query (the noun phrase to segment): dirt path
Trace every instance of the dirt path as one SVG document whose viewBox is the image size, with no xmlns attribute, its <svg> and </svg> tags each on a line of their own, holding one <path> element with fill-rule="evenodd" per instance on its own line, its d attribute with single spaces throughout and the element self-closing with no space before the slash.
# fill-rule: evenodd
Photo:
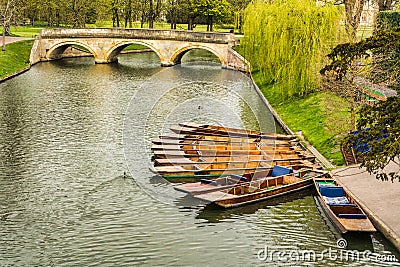
<svg viewBox="0 0 400 267">
<path fill-rule="evenodd" d="M 20 41 L 27 40 L 32 40 L 33 38 L 17 37 L 12 37 L 6 36 L 5 39 L 5 43 L 7 44 Z M 1 42 L 2 44 L 2 37 L 0 37 Z"/>
</svg>

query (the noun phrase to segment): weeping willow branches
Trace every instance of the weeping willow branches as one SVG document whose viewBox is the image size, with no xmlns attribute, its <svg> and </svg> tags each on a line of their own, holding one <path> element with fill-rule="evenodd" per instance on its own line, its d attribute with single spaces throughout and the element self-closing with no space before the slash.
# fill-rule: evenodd
<svg viewBox="0 0 400 267">
<path fill-rule="evenodd" d="M 251 3 L 246 9 L 245 16 L 244 32 L 245 36 L 243 42 L 245 57 L 251 62 L 253 70 L 260 70 L 264 82 L 279 87 L 283 97 L 289 97 L 295 95 L 305 95 L 319 84 L 319 77 L 318 72 L 328 51 L 335 45 L 339 35 L 341 13 L 338 6 L 330 5 L 318 6 L 314 0 L 281 0 L 269 2 L 259 0 Z"/>
</svg>

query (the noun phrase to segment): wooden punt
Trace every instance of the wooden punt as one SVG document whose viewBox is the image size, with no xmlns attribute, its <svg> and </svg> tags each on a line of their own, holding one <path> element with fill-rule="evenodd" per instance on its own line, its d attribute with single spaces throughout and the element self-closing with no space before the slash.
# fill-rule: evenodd
<svg viewBox="0 0 400 267">
<path fill-rule="evenodd" d="M 173 187 L 175 188 L 173 189 L 194 195 L 207 193 L 235 187 L 239 184 L 242 185 L 246 185 L 253 181 L 262 180 L 268 177 L 276 177 L 293 173 L 293 169 L 280 166 L 275 166 L 268 170 L 261 172 L 252 173 L 241 175 L 223 175 L 217 178 L 212 180 L 208 179 L 201 179 L 197 182 L 181 184 Z M 303 168 L 294 172 L 303 172 L 310 169 Z"/>
<path fill-rule="evenodd" d="M 158 138 L 152 139 L 152 144 L 162 145 L 160 144 L 169 145 L 175 145 L 192 144 L 195 142 L 207 144 L 213 144 L 217 145 L 224 144 L 241 145 L 252 144 L 256 144 L 259 146 L 290 146 L 295 145 L 299 143 L 297 139 L 295 140 L 281 140 L 267 139 L 259 141 L 254 138 L 249 139 L 247 138 L 232 138 L 216 136 L 192 136 L 187 136 L 176 137 L 166 136 L 161 136 Z"/>
<path fill-rule="evenodd" d="M 192 194 L 192 195 L 201 194 L 231 188 L 237 185 L 237 184 L 248 183 L 251 176 L 249 175 L 242 175 L 244 176 L 238 175 L 230 174 L 228 175 L 223 175 L 217 178 L 212 180 L 202 178 L 199 182 L 189 183 L 182 184 L 174 187 L 177 191 L 179 191 Z M 272 172 L 272 169 L 267 171 L 268 172 Z"/>
<path fill-rule="evenodd" d="M 225 174 L 237 174 L 242 175 L 261 171 L 265 171 L 271 169 L 274 165 L 278 165 L 288 167 L 295 169 L 299 169 L 303 167 L 314 168 L 319 168 L 316 165 L 306 160 L 300 160 L 296 161 L 267 162 L 263 163 L 255 162 L 244 162 L 234 163 L 230 162 L 226 163 L 215 163 L 202 166 L 198 164 L 192 165 L 159 166 L 151 168 L 151 171 L 160 175 L 167 179 L 170 177 L 172 178 L 181 177 L 193 177 L 197 175 L 204 175 L 219 176 Z"/>
<path fill-rule="evenodd" d="M 239 129 L 227 128 L 214 129 L 210 128 L 202 127 L 197 128 L 191 127 L 171 127 L 170 129 L 174 132 L 178 134 L 189 134 L 200 135 L 215 136 L 238 137 L 256 138 L 265 139 L 289 140 L 295 139 L 295 136 L 291 135 L 286 135 L 270 133 L 261 133 L 256 131 Z"/>
<path fill-rule="evenodd" d="M 309 160 L 311 163 L 316 157 L 307 157 L 301 158 L 297 157 L 281 159 L 266 159 L 259 157 L 249 158 L 245 159 L 241 157 L 237 158 L 233 157 L 232 158 L 228 157 L 211 157 L 209 158 L 202 158 L 200 161 L 199 158 L 194 158 L 194 160 L 187 158 L 182 158 L 160 159 L 155 159 L 155 161 L 158 165 L 167 166 L 182 165 L 180 166 L 187 165 L 206 165 L 218 163 L 231 163 L 250 162 L 267 163 L 271 164 L 280 162 L 284 164 L 284 162 L 297 162 L 300 160 Z"/>
<path fill-rule="evenodd" d="M 195 194 L 194 197 L 204 201 L 207 203 L 213 203 L 221 207 L 227 208 L 231 208 L 266 200 L 291 193 L 297 192 L 309 188 L 313 186 L 313 177 L 322 177 L 329 174 L 325 171 L 305 169 L 306 170 L 301 170 L 293 174 L 289 174 L 276 177 L 270 177 L 268 176 L 263 179 L 259 179 L 242 184 L 238 184 L 231 188 L 214 191 L 202 194 Z"/>
<path fill-rule="evenodd" d="M 208 132 L 206 131 L 213 133 L 217 132 L 221 133 L 225 133 L 229 135 L 235 135 L 237 134 L 247 136 L 256 136 L 273 137 L 277 139 L 281 139 L 285 140 L 293 138 L 296 136 L 284 134 L 262 132 L 254 130 L 250 130 L 234 128 L 225 127 L 221 126 L 204 124 L 188 123 L 179 123 L 178 125 L 182 128 L 189 129 L 193 129 L 198 130 L 204 132 Z"/>
<path fill-rule="evenodd" d="M 203 150 L 212 151 L 231 151 L 240 150 L 244 151 L 251 150 L 257 150 L 269 152 L 274 151 L 305 151 L 298 148 L 286 146 L 282 147 L 276 146 L 278 147 L 272 146 L 262 146 L 262 147 L 247 145 L 249 146 L 243 146 L 221 145 L 209 145 L 203 144 L 197 145 L 199 144 L 185 145 L 157 145 L 153 144 L 150 150 L 173 150 L 194 151 L 205 151 Z"/>
<path fill-rule="evenodd" d="M 240 150 L 236 150 L 222 151 L 224 150 L 218 151 L 213 150 L 211 151 L 201 151 L 201 153 L 185 153 L 185 151 L 179 150 L 157 150 L 153 151 L 154 156 L 161 158 L 183 157 L 199 157 L 210 156 L 217 157 L 222 156 L 224 157 L 238 155 L 263 155 L 262 151 L 256 150 L 248 150 L 244 151 Z"/>
<path fill-rule="evenodd" d="M 296 153 L 288 153 L 284 151 L 275 151 L 271 153 L 266 153 L 262 151 L 239 151 L 241 150 L 233 151 L 202 151 L 199 153 L 186 153 L 183 151 L 169 151 L 157 150 L 153 152 L 155 159 L 168 159 L 172 161 L 175 159 L 183 158 L 187 158 L 194 161 L 205 161 L 209 162 L 214 161 L 224 161 L 217 159 L 221 157 L 226 161 L 227 158 L 231 158 L 231 160 L 242 158 L 244 162 L 248 158 L 259 157 L 260 159 L 271 160 L 281 160 L 292 159 L 297 158 L 298 160 L 305 159 L 309 159 L 313 160 L 315 157 L 300 154 Z"/>
<path fill-rule="evenodd" d="M 317 191 L 317 199 L 326 215 L 336 228 L 343 234 L 351 232 L 364 232 L 371 233 L 376 231 L 373 225 L 366 215 L 353 198 L 346 192 L 342 186 L 332 179 L 314 179 L 314 184 Z"/>
</svg>

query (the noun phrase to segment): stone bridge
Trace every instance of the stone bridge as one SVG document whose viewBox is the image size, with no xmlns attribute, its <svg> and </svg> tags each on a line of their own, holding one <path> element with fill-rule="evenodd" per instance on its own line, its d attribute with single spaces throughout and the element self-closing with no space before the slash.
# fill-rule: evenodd
<svg viewBox="0 0 400 267">
<path fill-rule="evenodd" d="M 94 28 L 92 29 L 43 29 L 40 35 L 36 36 L 35 42 L 30 55 L 30 63 L 34 64 L 41 61 L 45 61 L 54 60 L 62 58 L 65 50 L 73 45 L 77 45 L 86 48 L 94 57 L 95 63 L 108 63 L 117 61 L 117 57 L 123 49 L 132 44 L 140 44 L 149 48 L 155 52 L 160 59 L 162 66 L 171 66 L 180 63 L 182 58 L 185 53 L 192 49 L 204 49 L 209 51 L 218 57 L 223 67 L 243 71 L 248 71 L 248 65 L 245 59 L 232 49 L 232 46 L 238 43 L 234 35 L 229 33 L 199 32 L 170 30 L 146 29 Z"/>
</svg>

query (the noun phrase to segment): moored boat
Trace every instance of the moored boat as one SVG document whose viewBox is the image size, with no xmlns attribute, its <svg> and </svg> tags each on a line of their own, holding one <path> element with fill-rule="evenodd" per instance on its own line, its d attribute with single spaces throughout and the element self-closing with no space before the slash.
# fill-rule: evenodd
<svg viewBox="0 0 400 267">
<path fill-rule="evenodd" d="M 289 140 L 279 140 L 269 139 L 261 140 L 254 138 L 244 138 L 240 137 L 236 138 L 232 137 L 217 136 L 197 135 L 178 135 L 176 136 L 161 136 L 157 138 L 152 139 L 152 143 L 160 145 L 163 144 L 173 145 L 182 144 L 191 144 L 194 142 L 198 142 L 216 144 L 234 144 L 232 145 L 241 144 L 257 144 L 257 142 L 259 146 L 291 146 L 299 143 L 297 139 Z"/>
<path fill-rule="evenodd" d="M 293 172 L 293 169 L 276 165 L 272 168 L 261 172 L 261 171 L 253 173 L 245 174 L 243 176 L 239 175 L 231 174 L 223 175 L 217 178 L 212 180 L 203 178 L 199 182 L 187 183 L 175 186 L 174 188 L 179 191 L 189 193 L 193 195 L 206 193 L 234 187 L 240 184 L 248 184 L 249 182 L 267 178 L 268 177 L 276 177 L 289 174 Z"/>
<path fill-rule="evenodd" d="M 152 150 L 154 156 L 155 164 L 152 171 L 166 178 L 187 177 L 206 175 L 216 176 L 226 174 L 246 174 L 258 171 L 266 171 L 277 165 L 291 167 L 298 169 L 304 167 L 315 168 L 319 168 L 315 163 L 315 157 L 299 145 L 298 141 L 293 136 L 278 134 L 270 134 L 271 139 L 262 139 L 257 131 L 230 128 L 208 125 L 186 125 L 182 124 L 181 127 L 188 128 L 191 134 L 182 134 L 174 136 L 163 137 L 153 141 Z M 218 135 L 212 135 L 216 131 L 223 132 L 246 133 L 242 136 Z M 254 136 L 252 137 L 247 136 L 248 133 Z M 276 137 L 280 138 L 278 141 Z"/>
<path fill-rule="evenodd" d="M 297 192 L 309 188 L 313 186 L 313 177 L 322 177 L 328 175 L 329 172 L 310 169 L 304 169 L 294 173 L 289 173 L 275 177 L 268 176 L 263 179 L 258 179 L 248 182 L 249 183 L 238 184 L 231 188 L 194 195 L 194 197 L 204 201 L 207 203 L 213 203 L 221 207 L 230 208 L 266 200 L 291 193 Z"/>
<path fill-rule="evenodd" d="M 373 225 L 366 215 L 357 203 L 345 190 L 342 186 L 332 179 L 314 179 L 315 187 L 317 191 L 317 199 L 326 215 L 338 230 L 343 234 L 351 232 L 364 232 L 371 233 L 376 231 Z"/>
<path fill-rule="evenodd" d="M 296 138 L 295 136 L 286 134 L 270 133 L 257 131 L 255 130 L 250 130 L 235 128 L 231 128 L 222 126 L 205 124 L 187 123 L 179 123 L 179 126 L 183 128 L 189 128 L 195 129 L 201 131 L 218 132 L 230 134 L 241 134 L 244 136 L 263 136 L 267 138 L 268 136 L 268 138 L 272 137 L 277 139 L 288 140 Z"/>
<path fill-rule="evenodd" d="M 290 140 L 295 139 L 296 136 L 271 133 L 262 133 L 257 131 L 231 128 L 221 127 L 223 126 L 201 125 L 197 125 L 199 126 L 184 124 L 179 124 L 182 126 L 174 127 L 169 128 L 174 132 L 178 134 L 191 134 L 215 136 L 238 137 L 256 138 L 263 139 L 271 139 L 286 140 Z"/>
<path fill-rule="evenodd" d="M 277 165 L 299 169 L 305 167 L 316 169 L 320 167 L 307 160 L 295 159 L 294 160 L 284 161 L 286 160 L 278 161 L 238 161 L 216 162 L 211 162 L 203 164 L 197 164 L 197 162 L 193 162 L 193 164 L 165 165 L 152 167 L 151 171 L 160 175 L 167 179 L 170 177 L 185 176 L 183 177 L 194 176 L 198 174 L 205 175 L 239 174 L 240 175 L 271 169 L 273 166 Z"/>
</svg>

